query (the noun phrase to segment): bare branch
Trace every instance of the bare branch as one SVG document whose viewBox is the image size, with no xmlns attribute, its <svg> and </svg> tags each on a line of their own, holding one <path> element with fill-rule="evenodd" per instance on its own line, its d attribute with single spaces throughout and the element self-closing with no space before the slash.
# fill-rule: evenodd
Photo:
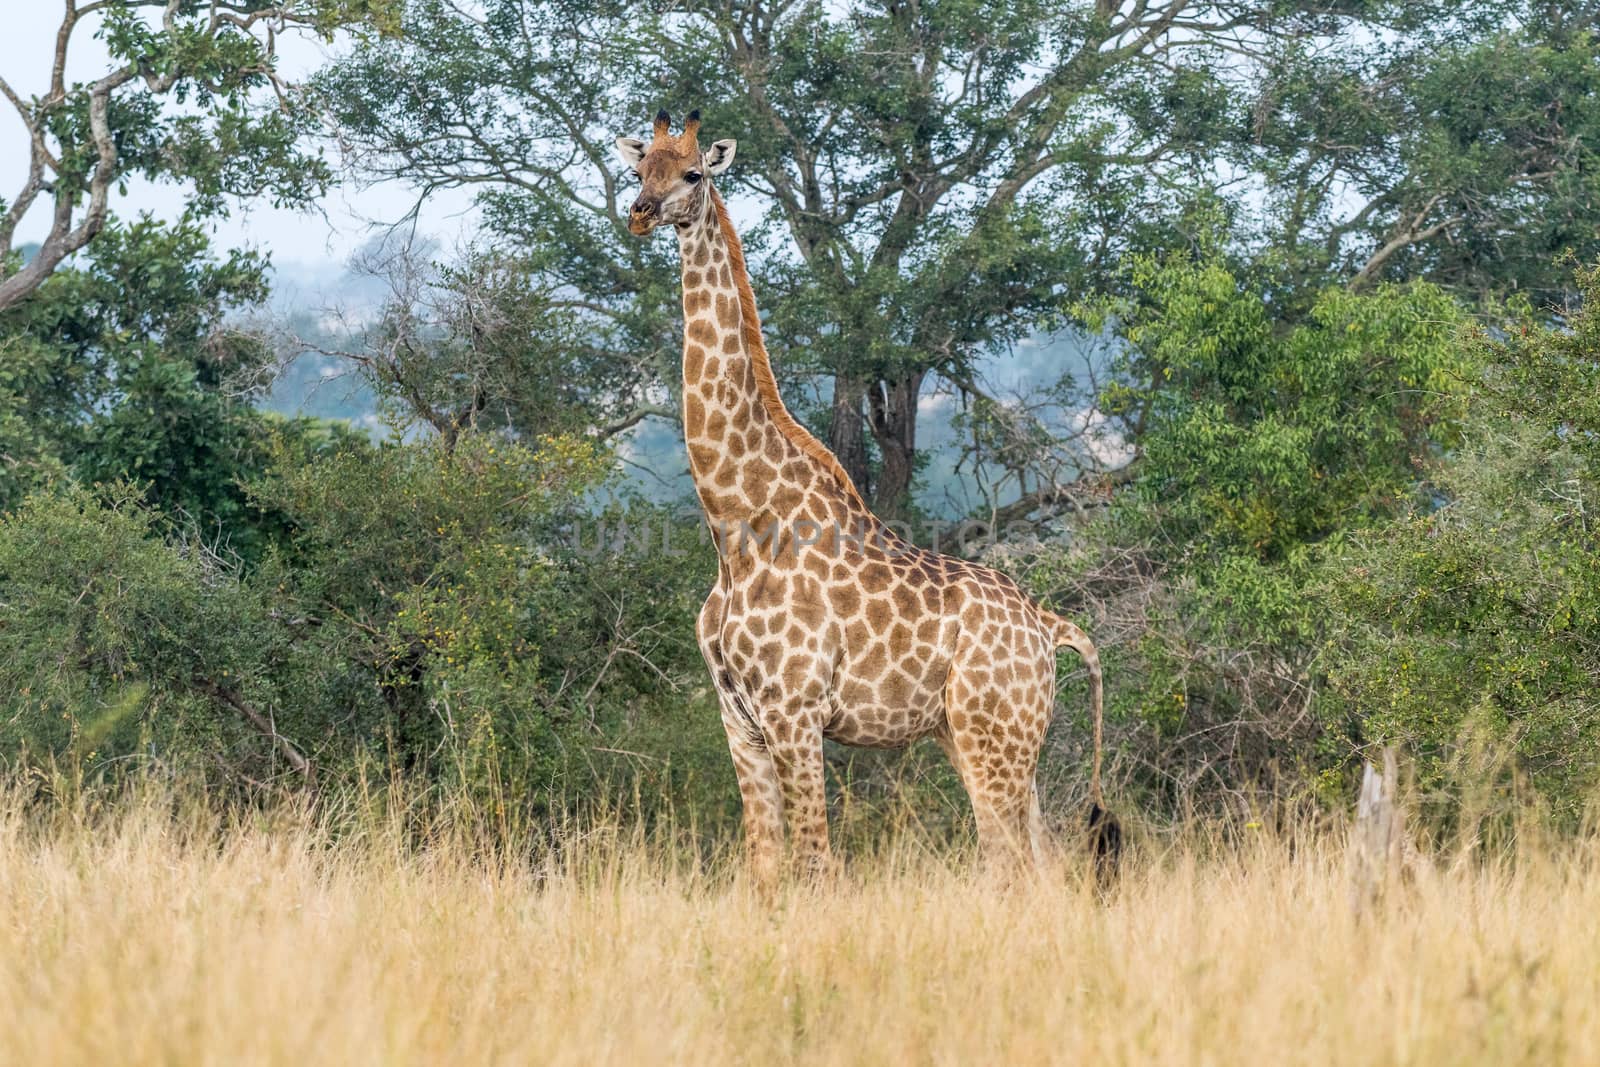
<svg viewBox="0 0 1600 1067">
<path fill-rule="evenodd" d="M 675 410 L 661 405 L 645 404 L 637 407 L 622 417 L 598 428 L 596 433 L 602 440 L 610 438 L 631 428 L 648 418 L 661 418 L 677 422 L 679 415 Z"/>
<path fill-rule="evenodd" d="M 273 746 L 308 785 L 315 782 L 315 766 L 295 745 L 277 731 L 274 722 L 244 699 L 239 692 L 202 678 L 196 681 L 197 688 L 242 714 L 253 728 L 270 740 Z"/>
<path fill-rule="evenodd" d="M 1352 279 L 1349 288 L 1353 290 L 1361 289 L 1372 282 L 1387 261 L 1403 249 L 1427 241 L 1466 219 L 1464 215 L 1457 215 L 1446 218 L 1430 226 L 1423 227 L 1422 223 L 1441 197 L 1436 194 L 1414 216 L 1398 229 L 1397 233 L 1373 254 Z"/>
</svg>

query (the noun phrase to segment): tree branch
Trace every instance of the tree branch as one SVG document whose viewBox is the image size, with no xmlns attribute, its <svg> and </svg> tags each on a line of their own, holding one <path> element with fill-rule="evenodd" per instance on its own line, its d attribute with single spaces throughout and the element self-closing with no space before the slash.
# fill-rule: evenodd
<svg viewBox="0 0 1600 1067">
<path fill-rule="evenodd" d="M 1350 290 L 1358 290 L 1371 283 L 1386 262 L 1400 251 L 1410 246 L 1426 241 L 1465 220 L 1465 215 L 1452 216 L 1425 228 L 1419 228 L 1426 217 L 1440 199 L 1441 195 L 1434 195 L 1403 229 L 1374 253 L 1353 278 L 1349 286 Z"/>
<path fill-rule="evenodd" d="M 631 428 L 645 419 L 655 417 L 676 421 L 680 418 L 676 411 L 661 405 L 642 404 L 620 418 L 597 428 L 596 432 L 598 437 L 603 440 L 608 439 Z"/>
<path fill-rule="evenodd" d="M 8 82 L 0 81 L 0 91 L 21 116 L 30 138 L 29 173 L 21 192 L 0 220 L 0 258 L 10 251 L 16 229 L 42 192 L 51 192 L 54 201 L 49 230 L 35 258 L 13 274 L 0 276 L 0 313 L 28 298 L 62 262 L 88 245 L 105 228 L 110 191 L 123 176 L 119 131 L 111 127 L 112 100 L 119 90 L 138 78 L 152 96 L 165 95 L 186 78 L 214 92 L 233 92 L 233 83 L 206 77 L 183 59 L 179 48 L 190 29 L 177 23 L 185 0 L 131 0 L 127 8 L 159 8 L 163 36 L 174 51 L 160 56 L 140 57 L 84 87 L 67 84 L 67 70 L 73 34 L 86 16 L 113 8 L 107 0 L 80 4 L 67 0 L 53 48 L 49 92 L 29 106 Z M 209 0 L 209 18 L 192 29 L 205 38 L 217 38 L 224 25 L 248 34 L 260 23 L 268 27 L 265 43 L 256 38 L 259 61 L 226 70 L 227 79 L 265 76 L 283 101 L 283 88 L 272 69 L 276 27 L 310 24 L 310 16 L 295 14 L 287 4 L 263 6 Z M 87 102 L 88 130 L 83 142 L 63 145 L 53 156 L 46 141 L 49 117 L 75 101 Z M 65 172 L 60 160 L 88 156 L 88 167 L 82 174 Z"/>
<path fill-rule="evenodd" d="M 308 785 L 315 784 L 315 766 L 294 744 L 277 732 L 274 723 L 248 702 L 236 690 L 221 686 L 207 679 L 202 678 L 195 681 L 199 689 L 243 715 L 253 728 L 269 739 L 275 748 Z"/>
</svg>

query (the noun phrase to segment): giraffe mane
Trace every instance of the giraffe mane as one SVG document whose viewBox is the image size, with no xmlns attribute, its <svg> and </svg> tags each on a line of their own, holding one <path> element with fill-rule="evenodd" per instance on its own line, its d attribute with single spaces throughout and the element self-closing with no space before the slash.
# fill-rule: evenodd
<svg viewBox="0 0 1600 1067">
<path fill-rule="evenodd" d="M 870 514 L 870 510 L 851 479 L 835 455 L 790 414 L 780 395 L 765 345 L 753 291 L 749 279 L 741 243 L 723 200 L 713 185 L 709 190 L 728 251 L 731 269 L 740 298 L 742 335 L 763 407 L 778 429 L 807 456 L 820 464 L 837 482 L 848 499 Z"/>
</svg>

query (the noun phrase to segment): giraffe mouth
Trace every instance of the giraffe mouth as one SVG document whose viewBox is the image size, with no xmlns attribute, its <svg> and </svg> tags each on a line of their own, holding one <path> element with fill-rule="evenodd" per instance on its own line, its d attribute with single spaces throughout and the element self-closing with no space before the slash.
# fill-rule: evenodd
<svg viewBox="0 0 1600 1067">
<path fill-rule="evenodd" d="M 637 236 L 648 236 L 660 221 L 659 216 L 658 206 L 641 197 L 632 206 L 629 213 L 628 227 L 631 233 Z"/>
</svg>

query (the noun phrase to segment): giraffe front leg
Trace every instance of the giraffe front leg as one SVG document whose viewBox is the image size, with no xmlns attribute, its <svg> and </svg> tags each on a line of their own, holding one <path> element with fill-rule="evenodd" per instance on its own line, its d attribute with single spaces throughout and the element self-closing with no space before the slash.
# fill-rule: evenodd
<svg viewBox="0 0 1600 1067">
<path fill-rule="evenodd" d="M 723 721 L 741 795 L 743 828 L 748 869 L 758 888 L 768 896 L 776 889 L 780 874 L 783 834 L 783 797 L 774 760 L 756 724 L 740 710 L 737 695 L 719 693 Z"/>
<path fill-rule="evenodd" d="M 697 637 L 714 685 L 741 796 L 743 825 L 748 870 L 763 894 L 770 897 L 777 887 L 781 863 L 783 835 L 782 797 L 776 769 L 759 724 L 744 704 L 727 669 L 720 637 L 726 597 L 720 586 L 710 591 L 697 621 Z"/>
<path fill-rule="evenodd" d="M 765 731 L 781 788 L 793 862 L 801 876 L 813 878 L 830 875 L 834 869 L 827 822 L 822 733 L 823 715 L 820 706 L 784 707 L 766 718 Z"/>
</svg>

